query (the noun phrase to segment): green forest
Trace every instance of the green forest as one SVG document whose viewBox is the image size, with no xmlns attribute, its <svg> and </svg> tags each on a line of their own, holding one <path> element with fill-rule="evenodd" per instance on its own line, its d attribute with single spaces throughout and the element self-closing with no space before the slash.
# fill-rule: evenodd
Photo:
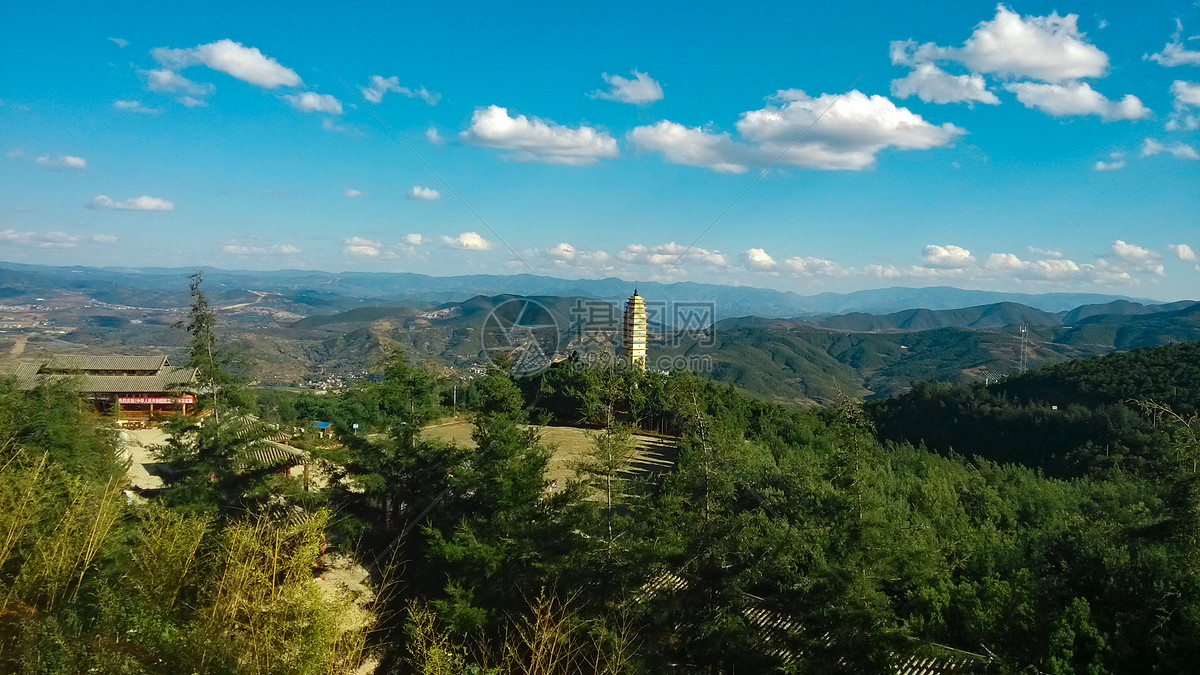
<svg viewBox="0 0 1200 675">
<path fill-rule="evenodd" d="M 685 371 L 658 373 L 564 361 L 532 377 L 512 378 L 502 362 L 462 388 L 394 351 L 372 376 L 327 395 L 247 389 L 234 375 L 196 280 L 189 334 L 209 416 L 171 420 L 160 456 L 171 468 L 165 489 L 146 500 L 123 492 L 124 465 L 115 430 L 66 381 L 24 390 L 0 377 L 0 671 L 19 673 L 351 673 L 721 673 L 902 672 L 921 661 L 943 672 L 1032 673 L 1185 672 L 1200 659 L 1200 485 L 1197 481 L 1200 342 L 1151 348 L 1047 367 L 988 387 L 917 383 L 908 394 L 864 405 L 853 398 L 822 407 L 783 406 Z M 333 422 L 334 438 L 298 438 L 326 478 L 322 487 L 246 461 L 264 437 L 317 420 Z M 327 555 L 350 555 L 371 572 L 377 594 L 366 607 L 315 582 Z M 545 472 L 556 449 L 543 440 L 543 429 L 560 425 L 588 428 L 592 447 L 565 483 L 551 484 Z M 635 433 L 666 439 L 678 449 L 670 471 L 642 472 L 631 465 Z M 421 428 L 450 415 L 467 415 L 474 427 L 472 448 L 430 440 Z"/>
</svg>

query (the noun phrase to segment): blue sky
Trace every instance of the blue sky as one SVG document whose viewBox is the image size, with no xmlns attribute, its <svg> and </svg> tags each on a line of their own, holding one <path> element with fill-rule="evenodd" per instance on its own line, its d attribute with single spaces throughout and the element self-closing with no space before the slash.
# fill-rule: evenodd
<svg viewBox="0 0 1200 675">
<path fill-rule="evenodd" d="M 78 3 L 19 3 L 7 8 L 0 40 L 0 260 L 52 264 L 398 271 L 438 274 L 529 272 L 556 276 L 708 281 L 814 292 L 900 285 L 1039 291 L 1090 290 L 1164 299 L 1200 297 L 1200 158 L 1200 6 L 1180 3 L 858 3 L 844 7 L 787 3 L 607 5 L 577 10 L 561 3 L 418 5 L 205 3 L 202 10 L 126 2 L 80 12 Z M 366 107 L 373 108 L 420 157 L 393 138 Z M 691 248 L 687 247 L 751 184 L 745 195 Z"/>
</svg>

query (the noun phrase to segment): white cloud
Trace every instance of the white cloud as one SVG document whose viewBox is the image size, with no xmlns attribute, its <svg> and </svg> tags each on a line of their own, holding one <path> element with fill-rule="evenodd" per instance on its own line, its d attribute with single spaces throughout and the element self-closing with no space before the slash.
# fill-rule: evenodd
<svg viewBox="0 0 1200 675">
<path fill-rule="evenodd" d="M 1200 83 L 1196 83 L 1179 80 L 1173 82 L 1170 90 L 1175 99 L 1176 105 L 1200 107 Z"/>
<path fill-rule="evenodd" d="M 1005 88 L 1016 94 L 1019 101 L 1029 108 L 1035 108 L 1055 116 L 1083 115 L 1092 114 L 1097 115 L 1107 120 L 1134 120 L 1149 117 L 1151 113 L 1136 96 L 1126 95 L 1119 101 L 1111 101 L 1084 82 L 1069 82 L 1065 84 L 1052 84 L 1029 82 L 1008 83 Z"/>
<path fill-rule="evenodd" d="M 1076 14 L 1022 17 L 1001 3 L 993 20 L 981 22 L 960 49 L 947 50 L 947 56 L 965 64 L 972 72 L 1031 78 L 1051 82 L 1103 76 L 1108 68 L 1108 56 L 1086 40 L 1085 35 L 1078 30 Z"/>
<path fill-rule="evenodd" d="M 378 258 L 381 256 L 382 242 L 371 240 L 355 236 L 344 240 L 343 252 L 348 255 L 357 257 Z"/>
<path fill-rule="evenodd" d="M 94 209 L 111 210 L 156 211 L 170 211 L 174 209 L 175 204 L 169 200 L 144 195 L 139 197 L 126 199 L 117 201 L 103 195 L 96 195 L 87 206 Z"/>
<path fill-rule="evenodd" d="M 659 266 L 673 265 L 678 260 L 682 266 L 695 262 L 709 267 L 724 268 L 730 265 L 727 257 L 718 251 L 694 247 L 689 248 L 675 242 L 651 246 L 632 244 L 626 246 L 615 255 L 621 261 L 633 264 Z"/>
<path fill-rule="evenodd" d="M 547 253 L 552 257 L 561 261 L 571 261 L 575 259 L 577 252 L 575 247 L 570 244 L 565 242 L 561 242 L 551 247 Z"/>
<path fill-rule="evenodd" d="M 1028 263 L 1031 277 L 1051 280 L 1064 279 L 1073 277 L 1083 272 L 1084 268 L 1074 261 L 1067 259 L 1049 259 L 1035 261 Z"/>
<path fill-rule="evenodd" d="M 1113 254 L 1122 262 L 1132 266 L 1136 269 L 1150 271 L 1160 276 L 1164 274 L 1164 269 L 1162 263 L 1162 255 L 1145 248 L 1119 240 L 1114 240 L 1110 247 Z"/>
<path fill-rule="evenodd" d="M 472 144 L 510 151 L 512 160 L 521 161 L 534 161 L 577 166 L 590 165 L 601 159 L 612 158 L 619 155 L 617 143 L 608 133 L 586 126 L 572 128 L 525 115 L 510 117 L 507 108 L 493 105 L 484 108 L 476 108 L 469 128 L 459 134 L 461 139 Z"/>
<path fill-rule="evenodd" d="M 407 199 L 422 200 L 440 200 L 441 196 L 440 192 L 432 188 L 414 185 L 406 193 Z"/>
<path fill-rule="evenodd" d="M 724 172 L 743 172 L 749 165 L 766 166 L 782 154 L 780 164 L 827 170 L 861 170 L 873 165 L 879 152 L 885 149 L 925 149 L 949 144 L 965 131 L 951 124 L 933 125 L 905 108 L 897 106 L 886 97 L 853 91 L 840 98 L 832 93 L 812 97 L 799 90 L 780 90 L 768 100 L 774 103 L 762 109 L 742 113 L 736 125 L 742 141 L 735 141 L 729 135 L 663 121 L 631 130 L 629 138 L 641 150 L 661 151 L 668 162 L 705 167 Z"/>
<path fill-rule="evenodd" d="M 23 148 L 19 148 L 5 152 L 5 157 L 10 159 L 15 158 L 19 158 L 24 156 L 25 152 Z"/>
<path fill-rule="evenodd" d="M 344 188 L 342 191 L 342 196 L 348 198 L 356 198 L 366 196 L 367 192 L 351 188 Z"/>
<path fill-rule="evenodd" d="M 631 71 L 632 79 L 603 73 L 602 78 L 611 86 L 608 91 L 598 90 L 591 92 L 590 97 L 640 105 L 651 103 L 662 99 L 664 95 L 661 85 L 647 74 L 636 70 Z"/>
<path fill-rule="evenodd" d="M 197 83 L 169 69 L 139 70 L 140 75 L 145 79 L 149 90 L 159 92 L 173 94 L 179 102 L 188 107 L 206 106 L 205 98 L 210 95 L 215 89 L 214 85 L 203 83 Z"/>
<path fill-rule="evenodd" d="M 832 93 L 812 98 L 800 90 L 782 90 L 771 99 L 780 104 L 742 113 L 736 127 L 743 138 L 756 143 L 770 156 L 777 155 L 810 126 L 808 134 L 788 151 L 780 162 L 797 166 L 825 169 L 861 169 L 872 165 L 878 152 L 886 148 L 909 149 L 926 149 L 948 144 L 965 131 L 951 124 L 932 125 L 918 115 L 880 95 L 869 96 L 855 90 L 840 98 Z"/>
<path fill-rule="evenodd" d="M 776 260 L 771 256 L 762 248 L 752 248 L 742 252 L 747 263 L 752 269 L 765 271 L 776 268 Z"/>
<path fill-rule="evenodd" d="M 1200 51 L 1188 51 L 1184 45 L 1182 38 L 1183 25 L 1181 20 L 1176 19 L 1176 29 L 1171 37 L 1171 41 L 1157 54 L 1143 56 L 1144 59 L 1153 60 L 1164 66 L 1200 65 Z"/>
<path fill-rule="evenodd" d="M 1141 154 L 1142 157 L 1147 157 L 1163 153 L 1167 153 L 1177 158 L 1193 160 L 1200 159 L 1200 154 L 1192 146 L 1179 142 L 1164 145 L 1164 144 L 1154 139 L 1146 138 L 1143 143 Z"/>
<path fill-rule="evenodd" d="M 21 246 L 30 246 L 47 249 L 59 249 L 72 248 L 81 243 L 111 244 L 117 241 L 117 237 L 109 234 L 90 235 L 76 235 L 60 231 L 55 231 L 43 233 L 7 229 L 0 232 L 0 242 Z"/>
<path fill-rule="evenodd" d="M 1060 259 L 1064 257 L 1063 252 L 1059 249 L 1050 249 L 1031 246 L 1028 246 L 1027 249 L 1030 253 L 1048 258 Z M 1113 153 L 1113 156 L 1119 156 L 1124 153 Z"/>
<path fill-rule="evenodd" d="M 334 96 L 327 94 L 319 94 L 315 92 L 301 92 L 296 94 L 285 95 L 284 97 L 292 107 L 305 112 L 319 112 L 337 115 L 343 114 L 343 104 Z"/>
<path fill-rule="evenodd" d="M 991 253 L 985 264 L 986 269 L 1004 271 L 1019 270 L 1023 269 L 1027 264 L 1017 256 L 1011 253 Z"/>
<path fill-rule="evenodd" d="M 922 257 L 927 264 L 937 267 L 952 268 L 962 267 L 975 261 L 969 250 L 955 245 L 941 245 L 931 244 L 924 247 Z"/>
<path fill-rule="evenodd" d="M 241 256 L 286 256 L 301 253 L 301 249 L 295 246 L 288 244 L 266 245 L 256 245 L 244 244 L 234 241 L 223 246 L 222 249 L 225 253 Z"/>
<path fill-rule="evenodd" d="M 87 167 L 87 161 L 81 157 L 60 155 L 57 159 L 52 159 L 49 154 L 39 156 L 34 160 L 38 165 L 51 168 L 68 169 L 82 169 Z"/>
<path fill-rule="evenodd" d="M 352 125 L 343 125 L 335 122 L 335 118 L 326 116 L 321 118 L 321 127 L 325 130 L 337 133 L 344 133 L 361 135 L 361 131 L 356 127 Z"/>
<path fill-rule="evenodd" d="M 828 277 L 845 275 L 847 271 L 838 263 L 829 259 L 817 257 L 807 257 L 793 256 L 785 259 L 783 263 L 794 276 L 807 277 Z"/>
<path fill-rule="evenodd" d="M 1200 128 L 1200 117 L 1193 111 L 1200 106 L 1200 84 L 1181 80 L 1175 80 L 1172 85 L 1170 91 L 1174 98 L 1174 107 L 1173 112 L 1166 125 L 1166 130 L 1193 129 Z"/>
<path fill-rule="evenodd" d="M 128 47 L 129 41 L 125 39 L 114 37 L 108 37 L 107 40 L 111 41 L 120 48 Z"/>
<path fill-rule="evenodd" d="M 412 98 L 419 98 L 429 105 L 436 105 L 442 96 L 438 93 L 429 91 L 424 86 L 414 89 L 399 85 L 399 78 L 395 76 L 387 78 L 378 75 L 374 75 L 369 78 L 370 86 L 360 87 L 363 98 L 372 103 L 381 103 L 386 92 L 394 92 Z"/>
<path fill-rule="evenodd" d="M 629 132 L 628 137 L 640 151 L 655 151 L 663 153 L 665 160 L 671 163 L 708 168 L 718 172 L 731 173 L 742 173 L 748 170 L 747 164 L 753 161 L 751 150 L 733 141 L 727 133 L 715 133 L 702 128 L 690 128 L 674 122 L 663 120 L 652 125 L 637 127 Z"/>
<path fill-rule="evenodd" d="M 421 234 L 415 233 L 405 234 L 402 240 L 407 246 L 419 246 L 425 243 L 425 239 Z"/>
<path fill-rule="evenodd" d="M 1190 246 L 1186 244 L 1171 244 L 1167 248 L 1182 261 L 1191 262 L 1196 262 L 1200 259 Z"/>
<path fill-rule="evenodd" d="M 428 141 L 432 144 L 437 145 L 441 145 L 445 143 L 445 138 L 440 133 L 436 127 L 431 126 L 426 130 L 425 134 Z"/>
<path fill-rule="evenodd" d="M 1118 170 L 1124 168 L 1126 164 L 1124 159 L 1119 158 L 1109 161 L 1097 160 L 1093 166 L 1093 170 L 1098 171 L 1107 171 Z"/>
<path fill-rule="evenodd" d="M 130 112 L 154 115 L 161 113 L 163 111 L 158 108 L 148 107 L 144 105 L 139 101 L 135 100 L 116 100 L 113 104 L 113 109 Z"/>
<path fill-rule="evenodd" d="M 493 248 L 493 243 L 484 238 L 480 235 L 474 232 L 464 232 L 455 237 L 444 236 L 440 238 L 444 244 L 452 248 L 463 250 L 480 251 L 489 250 Z"/>
<path fill-rule="evenodd" d="M 203 65 L 254 85 L 271 89 L 281 86 L 298 86 L 303 82 L 296 72 L 282 65 L 274 59 L 263 54 L 259 49 L 245 46 L 228 38 L 215 42 L 182 49 L 156 48 L 151 50 L 151 54 L 160 65 L 172 71 L 178 71 L 194 65 Z"/>
<path fill-rule="evenodd" d="M 961 75 L 953 75 L 943 70 L 933 63 L 918 63 L 906 77 L 891 82 L 891 93 L 899 98 L 908 98 L 915 95 L 923 101 L 941 104 L 960 102 L 972 103 L 977 102 L 994 105 L 1001 103 L 999 98 L 988 89 L 983 77 L 979 74 Z"/>
</svg>

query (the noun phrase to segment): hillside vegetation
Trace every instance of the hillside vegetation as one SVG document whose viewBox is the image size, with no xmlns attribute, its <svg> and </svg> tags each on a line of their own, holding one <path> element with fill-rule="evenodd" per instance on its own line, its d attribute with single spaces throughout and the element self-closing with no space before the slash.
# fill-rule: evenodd
<svg viewBox="0 0 1200 675">
<path fill-rule="evenodd" d="M 326 395 L 267 390 L 255 398 L 224 368 L 230 362 L 197 289 L 187 353 L 201 374 L 201 406 L 221 406 L 220 414 L 169 423 L 164 490 L 144 506 L 120 496 L 123 472 L 112 433 L 85 412 L 82 398 L 66 389 L 21 390 L 0 378 L 0 530 L 8 548 L 0 549 L 0 661 L 7 670 L 48 673 L 339 673 L 352 671 L 371 652 L 389 672 L 648 673 L 894 671 L 931 663 L 944 672 L 1186 672 L 1200 657 L 1200 529 L 1196 422 L 1104 401 L 1166 392 L 1154 381 L 1155 363 L 1179 371 L 1172 384 L 1195 389 L 1194 346 L 1182 345 L 1081 364 L 1037 382 L 1087 382 L 1102 402 L 1059 409 L 985 388 L 929 384 L 865 410 L 853 401 L 802 410 L 768 402 L 688 371 L 646 372 L 570 359 L 520 380 L 497 366 L 460 389 L 399 351 L 388 352 L 371 377 Z M 796 351 L 815 344 L 838 367 L 895 368 L 904 353 L 978 349 L 951 328 L 907 334 L 891 353 L 871 334 L 840 334 L 812 327 Z M 324 593 L 312 576 L 322 559 L 322 543 L 372 569 L 380 599 L 365 621 L 346 597 Z M 266 437 L 316 420 L 332 420 L 335 439 L 303 431 L 292 440 L 319 468 L 320 482 L 283 475 L 276 464 L 249 462 Z M 575 466 L 547 473 L 556 450 L 538 431 L 546 423 L 590 428 L 590 447 L 571 447 Z M 635 470 L 635 432 L 675 445 L 674 465 L 651 473 Z M 438 442 L 420 429 L 448 413 L 468 414 L 474 427 L 469 446 Z M 1139 364 L 1150 371 L 1118 391 L 1101 372 Z"/>
</svg>

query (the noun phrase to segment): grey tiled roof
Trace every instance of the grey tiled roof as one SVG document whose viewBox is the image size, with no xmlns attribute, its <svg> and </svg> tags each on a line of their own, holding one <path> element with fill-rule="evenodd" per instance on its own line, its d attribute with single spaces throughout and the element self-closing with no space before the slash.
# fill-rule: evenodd
<svg viewBox="0 0 1200 675">
<path fill-rule="evenodd" d="M 168 358 L 164 355 L 129 356 L 125 355 L 92 356 L 86 355 L 65 355 L 60 354 L 51 356 L 43 365 L 43 369 L 89 371 L 110 371 L 115 370 L 138 371 L 159 371 L 169 366 Z"/>
<path fill-rule="evenodd" d="M 43 378 L 54 380 L 72 377 L 77 378 L 80 390 L 86 393 L 147 393 L 166 392 L 185 387 L 196 379 L 197 368 L 170 367 L 166 356 L 131 356 L 71 357 L 56 355 L 48 361 L 37 363 L 24 363 L 18 366 L 13 374 L 21 388 L 33 388 Z M 118 370 L 154 371 L 154 374 L 138 375 L 89 375 L 88 370 L 100 372 Z M 70 370 L 72 373 L 40 373 L 48 367 L 54 370 Z"/>
</svg>

